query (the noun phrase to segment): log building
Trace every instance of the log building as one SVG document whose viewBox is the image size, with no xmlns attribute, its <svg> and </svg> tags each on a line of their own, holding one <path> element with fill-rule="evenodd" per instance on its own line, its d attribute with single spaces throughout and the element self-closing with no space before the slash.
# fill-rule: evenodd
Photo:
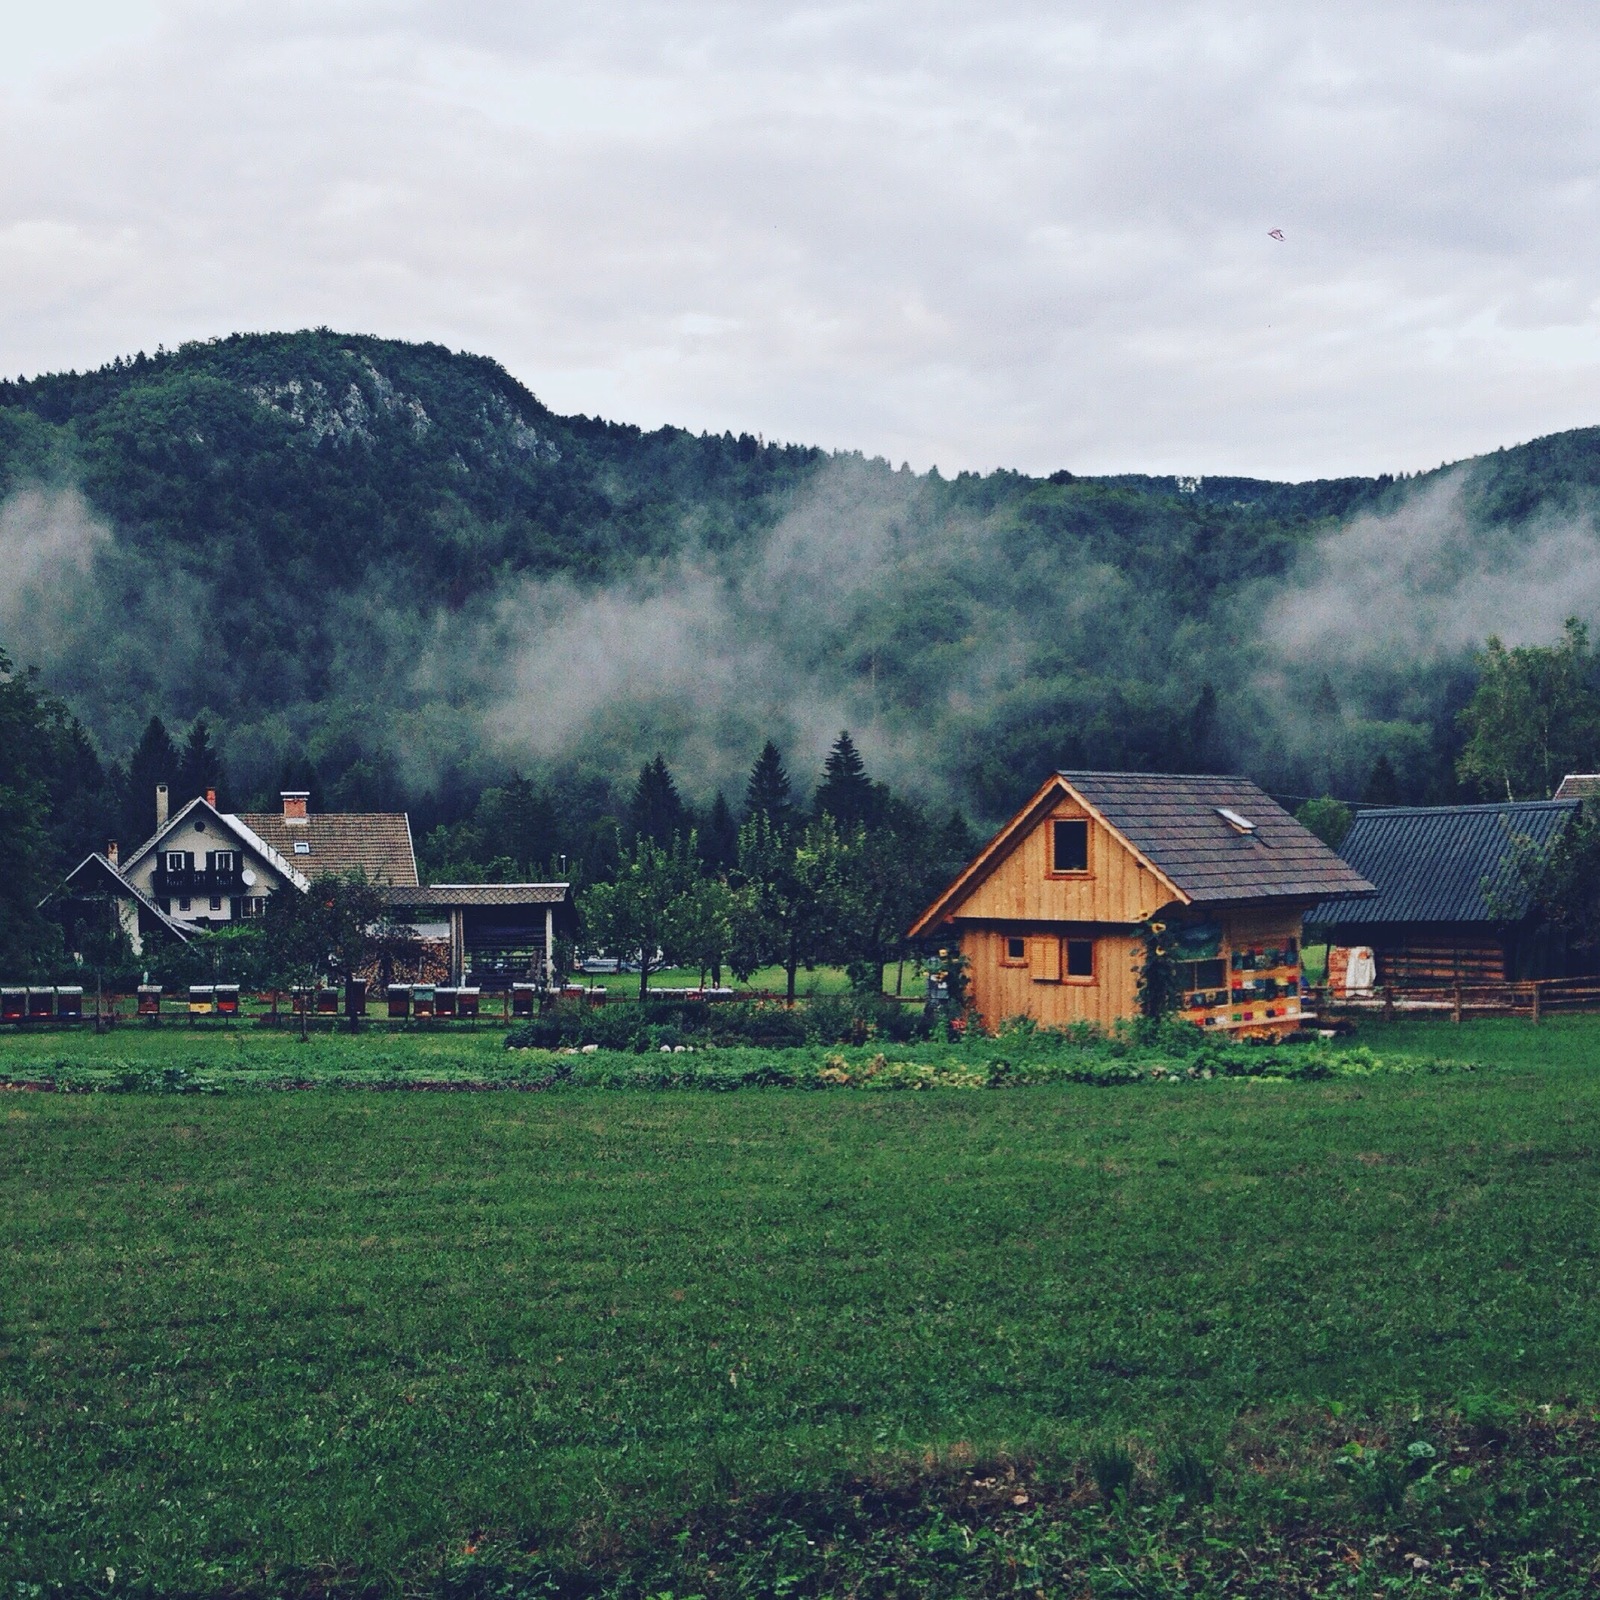
<svg viewBox="0 0 1600 1600">
<path fill-rule="evenodd" d="M 912 939 L 949 938 L 966 958 L 971 998 L 986 1027 L 1020 1015 L 1055 1028 L 1085 1021 L 1105 1028 L 1139 1013 L 1138 981 L 1145 948 L 1141 925 L 1152 918 L 1168 926 L 1180 963 L 1184 1017 L 1208 1029 L 1281 1033 L 1301 1025 L 1301 915 L 1319 901 L 1374 892 L 1370 884 L 1247 779 L 1224 776 L 1057 772 L 910 928 Z"/>
<path fill-rule="evenodd" d="M 1540 925 L 1531 907 L 1530 887 L 1513 866 L 1519 842 L 1540 851 L 1555 844 L 1580 813 L 1579 799 L 1437 807 L 1384 808 L 1358 812 L 1340 852 L 1379 892 L 1368 899 L 1325 903 L 1314 908 L 1306 920 L 1329 945 L 1328 983 L 1338 993 L 1345 989 L 1353 952 L 1371 949 L 1377 985 L 1399 987 L 1493 983 L 1568 975 L 1571 964 L 1564 942 Z"/>
</svg>

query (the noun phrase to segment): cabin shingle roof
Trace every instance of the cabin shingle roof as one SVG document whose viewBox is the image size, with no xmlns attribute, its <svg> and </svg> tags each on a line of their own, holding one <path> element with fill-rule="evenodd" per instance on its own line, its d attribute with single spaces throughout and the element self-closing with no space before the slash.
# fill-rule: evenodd
<svg viewBox="0 0 1600 1600">
<path fill-rule="evenodd" d="M 1358 812 L 1341 849 L 1351 866 L 1378 886 L 1376 898 L 1316 906 L 1306 920 L 1332 927 L 1419 922 L 1467 923 L 1518 920 L 1527 913 L 1530 894 L 1507 864 L 1514 838 L 1522 836 L 1543 847 L 1555 841 L 1581 808 L 1577 799 L 1444 807 L 1385 808 Z"/>
<path fill-rule="evenodd" d="M 1061 771 L 1060 776 L 1195 904 L 1371 894 L 1373 885 L 1249 780 L 1231 776 Z M 1254 825 L 1251 832 L 1241 832 L 1220 814 L 1226 808 Z"/>
<path fill-rule="evenodd" d="M 239 813 L 239 820 L 308 879 L 320 873 L 347 873 L 358 870 L 374 881 L 386 884 L 416 886 L 418 875 L 407 813 L 314 812 L 302 822 L 287 823 L 280 812 Z M 310 843 L 310 852 L 298 855 L 293 848 L 296 841 Z"/>
</svg>

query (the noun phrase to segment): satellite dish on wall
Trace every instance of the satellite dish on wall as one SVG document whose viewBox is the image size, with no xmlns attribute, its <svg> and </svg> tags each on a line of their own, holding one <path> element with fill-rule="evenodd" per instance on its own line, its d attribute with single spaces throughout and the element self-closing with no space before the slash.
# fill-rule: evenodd
<svg viewBox="0 0 1600 1600">
<path fill-rule="evenodd" d="M 245 869 L 241 874 L 241 880 L 246 887 L 253 886 L 256 882 L 256 875 L 252 869 Z"/>
</svg>

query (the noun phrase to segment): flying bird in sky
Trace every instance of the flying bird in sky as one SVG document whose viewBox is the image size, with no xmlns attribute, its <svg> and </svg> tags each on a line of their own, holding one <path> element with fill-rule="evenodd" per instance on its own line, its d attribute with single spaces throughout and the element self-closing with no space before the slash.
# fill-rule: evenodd
<svg viewBox="0 0 1600 1600">
<path fill-rule="evenodd" d="M 1270 230 L 1268 236 L 1282 243 L 1285 238 L 1284 232 L 1280 229 L 1275 228 Z"/>
</svg>

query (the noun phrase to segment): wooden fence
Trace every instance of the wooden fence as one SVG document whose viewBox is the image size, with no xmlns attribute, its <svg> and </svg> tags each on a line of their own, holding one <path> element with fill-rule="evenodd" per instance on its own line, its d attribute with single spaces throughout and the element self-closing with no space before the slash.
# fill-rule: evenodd
<svg viewBox="0 0 1600 1600">
<path fill-rule="evenodd" d="M 1323 1014 L 1448 1017 L 1457 1024 L 1466 1017 L 1525 1017 L 1536 1024 L 1546 1015 L 1600 1010 L 1600 976 L 1516 982 L 1378 986 L 1362 995 L 1342 996 L 1323 989 L 1314 990 L 1317 1010 Z"/>
</svg>

